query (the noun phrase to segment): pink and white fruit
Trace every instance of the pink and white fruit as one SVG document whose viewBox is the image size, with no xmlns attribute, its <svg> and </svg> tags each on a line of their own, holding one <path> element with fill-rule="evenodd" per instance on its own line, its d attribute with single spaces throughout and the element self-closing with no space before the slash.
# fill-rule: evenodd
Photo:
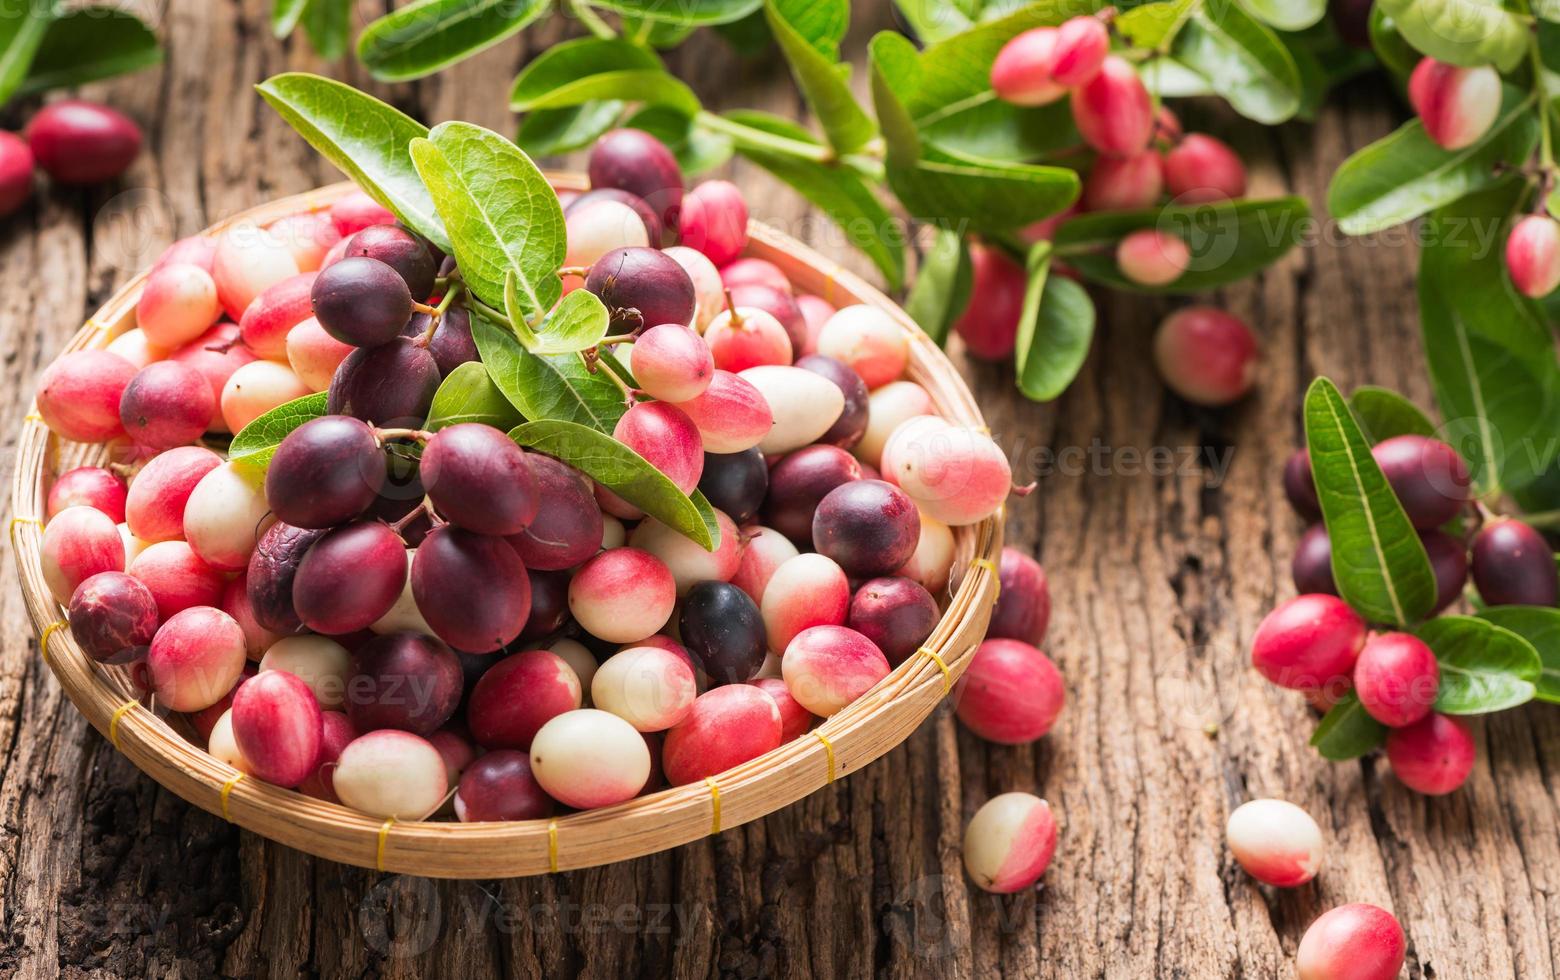
<svg viewBox="0 0 1560 980">
<path fill-rule="evenodd" d="M 917 582 L 935 596 L 948 585 L 957 544 L 949 526 L 923 512 L 920 516 L 921 529 L 915 553 L 895 574 Z"/>
<path fill-rule="evenodd" d="M 230 706 L 215 721 L 207 738 L 207 752 L 218 761 L 224 763 L 241 772 L 246 774 L 250 771 L 248 764 L 243 758 L 235 740 L 232 727 L 232 714 Z"/>
<path fill-rule="evenodd" d="M 1053 79 L 1052 70 L 1056 57 L 1057 28 L 1048 26 L 1031 29 L 1012 38 L 999 52 L 992 66 L 990 76 L 991 84 L 998 97 L 1007 102 L 1023 106 L 1039 106 L 1058 101 L 1067 94 L 1068 89 Z"/>
<path fill-rule="evenodd" d="M 723 180 L 710 180 L 695 186 L 683 198 L 678 227 L 682 242 L 709 257 L 716 266 L 725 265 L 738 258 L 747 243 L 748 208 L 741 192 L 734 184 Z"/>
<path fill-rule="evenodd" d="M 220 236 L 212 261 L 212 273 L 221 305 L 232 320 L 239 321 L 248 305 L 267 288 L 300 272 L 296 259 L 286 245 L 251 222 L 245 221 L 233 226 Z"/>
<path fill-rule="evenodd" d="M 1312 923 L 1302 938 L 1297 951 L 1296 962 L 1299 980 L 1393 980 L 1399 976 L 1406 955 L 1406 941 L 1402 928 L 1392 914 L 1376 906 L 1364 903 L 1354 903 L 1331 909 Z"/>
<path fill-rule="evenodd" d="M 1241 805 L 1232 812 L 1226 825 L 1226 839 L 1231 852 L 1246 872 L 1265 884 L 1287 888 L 1298 887 L 1313 879 L 1320 868 L 1324 853 L 1324 842 L 1320 828 L 1311 816 L 1293 803 L 1276 799 L 1256 799 Z"/>
<path fill-rule="evenodd" d="M 327 390 L 338 367 L 356 348 L 333 337 L 311 316 L 302 321 L 286 335 L 286 358 L 299 380 L 313 393 Z"/>
<path fill-rule="evenodd" d="M 798 634 L 814 626 L 844 626 L 850 601 L 850 586 L 845 572 L 832 560 L 820 554 L 810 553 L 794 556 L 776 569 L 763 590 L 760 606 L 770 650 L 782 654 Z"/>
<path fill-rule="evenodd" d="M 259 294 L 245 310 L 239 323 L 241 336 L 245 345 L 260 358 L 281 359 L 286 355 L 288 333 L 298 324 L 314 315 L 311 293 L 316 273 L 300 273 L 272 285 Z"/>
<path fill-rule="evenodd" d="M 602 199 L 589 202 L 582 202 L 582 206 L 572 209 L 565 219 L 567 246 L 564 267 L 588 268 L 609 252 L 626 247 L 642 247 L 650 245 L 644 221 L 632 207 L 618 200 Z M 565 289 L 583 286 L 583 277 L 572 276 L 565 279 Z"/>
<path fill-rule="evenodd" d="M 955 425 L 935 416 L 923 416 L 908 421 L 897 428 L 884 449 L 880 467 L 886 480 L 899 486 L 923 512 L 953 527 L 978 523 L 998 511 L 1013 488 L 1010 464 L 999 446 L 990 437 L 971 428 Z"/>
<path fill-rule="evenodd" d="M 124 432 L 119 411 L 123 393 L 137 373 L 136 367 L 122 357 L 102 350 L 81 350 L 62 355 L 47 368 L 40 379 L 36 399 L 38 410 L 46 425 L 61 438 L 83 442 L 104 442 Z"/>
<path fill-rule="evenodd" d="M 1071 93 L 1072 114 L 1080 134 L 1087 143 L 1101 153 L 1113 156 L 1131 156 L 1147 149 L 1154 132 L 1153 101 L 1132 63 L 1118 56 L 1106 57 L 1093 78 Z"/>
<path fill-rule="evenodd" d="M 0 217 L 8 216 L 18 210 L 32 194 L 35 159 L 27 141 L 15 133 L 5 132 L 0 135 Z"/>
<path fill-rule="evenodd" d="M 197 606 L 180 611 L 165 620 L 150 643 L 146 662 L 152 686 L 160 703 L 175 711 L 196 711 L 215 703 L 231 690 L 243 672 L 247 659 L 244 636 L 236 621 L 221 610 L 207 606 Z"/>
<path fill-rule="evenodd" d="M 718 268 L 701 252 L 686 246 L 674 246 L 663 250 L 663 254 L 677 262 L 688 274 L 695 288 L 696 312 L 691 328 L 702 334 L 713 319 L 725 309 L 725 288 Z"/>
<path fill-rule="evenodd" d="M 1051 610 L 1051 600 L 1046 572 L 1035 558 L 1015 548 L 1003 547 L 999 561 L 999 595 L 986 635 L 991 638 L 1008 638 L 1022 641 L 1037 647 L 1042 643 L 1048 627 Z"/>
<path fill-rule="evenodd" d="M 208 565 L 183 541 L 163 541 L 149 545 L 130 562 L 127 572 L 147 586 L 156 599 L 160 614 L 166 620 L 184 610 L 195 607 L 218 606 L 221 602 L 225 584 L 222 575 Z"/>
<path fill-rule="evenodd" d="M 841 308 L 824 326 L 817 339 L 817 353 L 838 359 L 855 371 L 871 390 L 901 378 L 909 359 L 909 334 L 879 307 L 860 304 Z"/>
<path fill-rule="evenodd" d="M 457 818 L 463 822 L 505 821 L 536 819 L 548 816 L 555 810 L 553 800 L 546 794 L 532 772 L 529 756 L 525 753 L 512 750 L 500 750 L 489 753 L 474 761 L 460 777 L 454 798 L 454 807 Z"/>
<path fill-rule="evenodd" d="M 1001 744 L 1023 744 L 1039 738 L 1050 730 L 1065 703 L 1065 686 L 1062 676 L 1050 659 L 1037 648 L 1017 640 L 997 638 L 984 641 L 977 650 L 956 689 L 957 715 L 962 723 L 981 738 Z"/>
<path fill-rule="evenodd" d="M 1265 617 L 1253 638 L 1252 665 L 1271 682 L 1286 688 L 1303 691 L 1320 689 L 1337 679 L 1350 677 L 1366 638 L 1366 624 L 1360 615 L 1338 597 L 1324 594 L 1300 595 L 1280 605 Z"/>
<path fill-rule="evenodd" d="M 1438 662 L 1434 653 L 1424 642 L 1408 633 L 1387 632 L 1371 636 L 1360 651 L 1353 672 L 1354 687 L 1365 710 L 1378 721 L 1390 727 L 1399 728 L 1415 723 L 1429 714 L 1438 692 L 1440 679 Z"/>
<path fill-rule="evenodd" d="M 1260 348 L 1254 333 L 1241 319 L 1214 307 L 1196 306 L 1177 311 L 1163 320 L 1154 338 L 1154 360 L 1161 377 L 1172 391 L 1194 404 L 1215 407 L 1228 405 L 1245 396 L 1255 383 L 1260 362 Z"/>
<path fill-rule="evenodd" d="M 192 548 L 207 564 L 220 571 L 235 572 L 246 568 L 260 536 L 274 520 L 264 493 L 264 474 L 241 463 L 227 462 L 206 473 L 188 497 L 184 511 L 184 536 Z"/>
<path fill-rule="evenodd" d="M 658 400 L 675 403 L 695 398 L 708 388 L 715 369 L 714 360 L 707 342 L 692 330 L 678 324 L 665 324 L 650 328 L 634 342 L 630 356 L 630 368 L 641 389 Z"/>
<path fill-rule="evenodd" d="M 1068 88 L 1073 88 L 1087 83 L 1098 73 L 1109 52 L 1110 38 L 1103 21 L 1093 16 L 1076 16 L 1062 23 L 1057 30 L 1051 74 L 1056 83 Z"/>
<path fill-rule="evenodd" d="M 51 520 L 66 508 L 74 506 L 87 506 L 99 510 L 117 523 L 125 520 L 127 488 L 124 482 L 117 474 L 103 467 L 84 466 L 72 469 L 60 475 L 49 490 L 46 505 L 46 516 Z"/>
<path fill-rule="evenodd" d="M 237 324 L 222 322 L 213 327 L 204 334 L 168 355 L 168 359 L 193 367 L 205 377 L 212 390 L 213 400 L 212 420 L 207 424 L 210 431 L 228 431 L 221 410 L 221 396 L 228 381 L 237 369 L 257 359 L 239 340 Z"/>
<path fill-rule="evenodd" d="M 342 750 L 331 778 L 334 791 L 344 805 L 374 816 L 404 820 L 418 820 L 436 810 L 449 789 L 443 757 L 429 741 L 412 733 L 391 729 L 368 732 L 355 739 Z"/>
<path fill-rule="evenodd" d="M 1173 201 L 1178 204 L 1212 203 L 1244 197 L 1247 189 L 1247 173 L 1243 162 L 1233 149 L 1223 142 L 1209 135 L 1193 133 L 1187 135 L 1165 154 L 1163 165 L 1165 183 Z"/>
<path fill-rule="evenodd" d="M 1158 201 L 1164 188 L 1165 177 L 1159 154 L 1152 149 L 1127 157 L 1114 157 L 1104 156 L 1097 159 L 1084 182 L 1081 202 L 1088 211 L 1130 210 L 1149 207 Z"/>
<path fill-rule="evenodd" d="M 594 709 L 578 709 L 558 715 L 542 726 L 529 747 L 532 773 L 547 794 L 565 805 L 581 810 L 620 803 L 637 795 L 650 776 L 651 760 L 647 742 L 631 724 L 610 712 Z"/>
<path fill-rule="evenodd" d="M 1425 795 L 1442 795 L 1450 793 L 1461 787 L 1471 773 L 1476 757 L 1476 747 L 1464 721 L 1433 711 L 1420 721 L 1406 727 L 1395 729 L 1388 734 L 1386 742 L 1387 757 L 1397 778 L 1408 788 Z"/>
<path fill-rule="evenodd" d="M 380 635 L 406 631 L 422 633 L 430 636 L 436 633 L 418 608 L 409 574 L 400 595 L 390 609 L 368 628 L 373 632 Z M 416 549 L 408 549 L 407 558 L 409 568 L 415 557 Z"/>
<path fill-rule="evenodd" d="M 235 693 L 231 713 L 234 739 L 251 775 L 279 786 L 295 787 L 317 769 L 323 735 L 322 713 L 311 688 L 296 676 L 281 669 L 262 672 L 242 685 Z"/>
<path fill-rule="evenodd" d="M 755 307 L 743 306 L 723 311 L 714 317 L 705 330 L 704 337 L 717 369 L 737 373 L 762 365 L 790 365 L 793 360 L 792 343 L 783 325 L 771 314 Z"/>
<path fill-rule="evenodd" d="M 773 426 L 756 445 L 764 454 L 777 454 L 791 451 L 814 442 L 831 428 L 844 409 L 844 394 L 838 386 L 824 376 L 793 366 L 770 365 L 750 368 L 740 373 L 739 377 L 757 389 L 772 414 Z"/>
<path fill-rule="evenodd" d="M 768 694 L 775 702 L 779 710 L 781 721 L 781 744 L 792 741 L 809 731 L 817 718 L 794 698 L 782 677 L 778 675 L 778 660 L 775 665 L 776 674 L 766 676 L 761 670 L 761 677 L 747 682 Z M 770 665 L 766 659 L 766 668 Z"/>
<path fill-rule="evenodd" d="M 194 235 L 175 241 L 166 248 L 153 263 L 152 270 L 173 264 L 190 264 L 201 268 L 210 273 L 217 245 L 217 238 L 213 236 Z"/>
<path fill-rule="evenodd" d="M 346 747 L 360 735 L 345 714 L 339 711 L 322 711 L 322 735 L 316 769 L 297 786 L 297 790 L 305 795 L 333 803 L 341 802 L 334 789 L 334 773 L 342 753 Z"/>
<path fill-rule="evenodd" d="M 44 529 L 40 549 L 40 565 L 45 582 L 56 601 L 68 605 L 77 587 L 90 578 L 102 572 L 124 572 L 126 558 L 123 543 L 116 523 L 106 514 L 88 506 L 74 506 L 66 509 L 52 519 Z"/>
<path fill-rule="evenodd" d="M 590 706 L 589 695 L 590 687 L 599 665 L 593 653 L 581 643 L 572 639 L 562 639 L 553 643 L 548 649 L 564 661 L 575 674 L 583 694 L 582 706 Z"/>
<path fill-rule="evenodd" d="M 197 446 L 176 447 L 154 457 L 136 475 L 127 492 L 125 518 L 130 531 L 138 538 L 147 542 L 159 542 L 182 538 L 184 534 L 184 517 L 188 501 L 195 488 L 207 474 L 223 464 L 222 458 L 211 450 Z"/>
<path fill-rule="evenodd" d="M 524 749 L 530 746 L 537 732 L 551 719 L 581 707 L 583 686 L 573 669 L 557 654 L 542 649 L 517 653 L 504 658 L 487 670 L 472 689 L 467 708 L 467 722 L 473 739 L 486 749 L 512 748 Z"/>
<path fill-rule="evenodd" d="M 1507 240 L 1505 252 L 1506 266 L 1518 290 L 1528 297 L 1539 298 L 1549 295 L 1560 285 L 1560 223 L 1547 215 L 1527 215 L 1516 223 Z"/>
<path fill-rule="evenodd" d="M 717 369 L 705 391 L 697 397 L 676 404 L 697 426 L 704 452 L 725 454 L 741 452 L 759 445 L 772 431 L 775 421 L 772 409 L 762 393 L 751 381 L 735 374 Z"/>
<path fill-rule="evenodd" d="M 852 451 L 863 463 L 882 469 L 883 451 L 890 437 L 901 424 L 914 417 L 935 414 L 936 410 L 931 397 L 921 385 L 910 381 L 895 381 L 872 392 L 869 398 L 869 411 L 868 424 L 862 439 Z"/>
<path fill-rule="evenodd" d="M 802 356 L 817 353 L 817 339 L 827 321 L 837 312 L 837 307 L 817 295 L 802 294 L 795 297 L 797 307 L 801 311 L 806 329 L 806 339 L 799 352 Z"/>
<path fill-rule="evenodd" d="M 125 388 L 120 401 L 120 420 L 125 430 L 138 446 L 151 450 L 160 451 L 187 444 L 199 438 L 207 429 L 216 406 L 206 379 L 197 369 L 177 361 L 167 360 L 152 363 L 137 373 Z"/>
<path fill-rule="evenodd" d="M 953 328 L 963 340 L 971 355 L 984 360 L 1004 360 L 1012 354 L 1015 348 L 1027 284 L 1027 277 L 1023 266 L 1001 249 L 976 242 L 971 244 L 970 254 L 972 274 L 971 295 L 975 297 L 955 323 Z M 929 407 L 913 414 L 921 414 L 930 411 Z"/>
<path fill-rule="evenodd" d="M 325 709 L 338 709 L 345 703 L 348 680 L 352 673 L 351 655 L 343 645 L 328 637 L 310 634 L 279 639 L 269 647 L 259 661 L 259 669 L 262 673 L 275 670 L 283 671 L 301 680 L 309 689 L 320 706 Z"/>
<path fill-rule="evenodd" d="M 288 365 L 269 360 L 256 360 L 240 367 L 230 376 L 223 389 L 221 397 L 221 410 L 225 425 L 236 434 L 256 418 L 276 407 L 309 394 L 311 390 Z"/>
<path fill-rule="evenodd" d="M 1501 79 L 1495 68 L 1485 65 L 1469 68 L 1459 67 L 1426 57 L 1414 69 L 1409 79 L 1408 92 L 1410 102 L 1419 116 L 1427 135 L 1444 149 L 1453 150 L 1464 148 L 1480 140 L 1492 127 L 1499 113 L 1502 96 Z"/>
<path fill-rule="evenodd" d="M 569 585 L 569 607 L 577 622 L 591 634 L 608 642 L 631 643 L 656 633 L 669 619 L 676 603 L 676 581 L 667 566 L 656 557 L 640 549 L 626 547 L 600 553 L 581 567 Z"/>
<path fill-rule="evenodd" d="M 159 625 L 159 616 L 154 595 L 141 583 L 123 572 L 107 571 L 90 577 L 79 585 L 69 600 L 68 617 L 72 636 L 88 656 L 100 663 L 126 663 L 143 657 Z"/>
<path fill-rule="evenodd" d="M 138 370 L 157 360 L 165 359 L 168 355 L 167 351 L 152 344 L 140 328 L 133 328 L 115 336 L 103 350 L 122 357 Z"/>
<path fill-rule="evenodd" d="M 333 224 L 341 236 L 349 236 L 372 225 L 395 223 L 396 218 L 393 213 L 363 191 L 355 190 L 338 199 L 331 207 L 328 213 Z"/>
<path fill-rule="evenodd" d="M 220 318 L 222 310 L 217 298 L 216 285 L 208 271 L 195 265 L 176 264 L 159 267 L 150 274 L 136 307 L 137 324 L 151 344 L 163 347 L 176 347 L 198 337 Z"/>
<path fill-rule="evenodd" d="M 890 673 L 890 666 L 884 654 L 869 640 L 856 631 L 843 626 L 824 625 L 809 628 L 796 635 L 786 647 L 781 659 L 782 675 L 794 698 L 813 714 L 827 718 L 852 703 Z"/>
<path fill-rule="evenodd" d="M 684 596 L 699 581 L 730 581 L 737 572 L 740 562 L 740 537 L 737 527 L 723 511 L 714 510 L 720 533 L 720 541 L 715 551 L 710 552 L 683 534 L 652 518 L 644 519 L 628 537 L 629 546 L 649 553 L 664 563 L 673 576 L 678 596 Z"/>
<path fill-rule="evenodd" d="M 270 630 L 260 624 L 256 618 L 249 599 L 247 585 L 248 575 L 247 570 L 225 584 L 220 607 L 238 622 L 246 637 L 246 651 L 251 660 L 259 660 L 268 649 L 280 639 L 281 635 Z"/>
<path fill-rule="evenodd" d="M 1000 894 L 1016 893 L 1032 887 L 1046 871 L 1054 855 L 1058 836 L 1057 823 L 1047 801 L 1028 793 L 1010 792 L 993 797 L 980 807 L 966 828 L 963 841 L 963 856 L 966 869 L 973 881 L 985 891 Z"/>
<path fill-rule="evenodd" d="M 1174 282 L 1182 276 L 1192 261 L 1190 251 L 1185 240 L 1175 235 L 1151 229 L 1143 229 L 1126 235 L 1118 245 L 1116 254 L 1117 264 L 1124 277 L 1135 283 L 1150 287 L 1162 287 Z"/>
<path fill-rule="evenodd" d="M 688 659 L 664 649 L 646 646 L 630 648 L 615 654 L 600 665 L 594 676 L 591 687 L 591 702 L 596 707 L 621 717 L 642 732 L 663 731 L 681 722 L 688 714 L 698 693 L 694 672 Z"/>
<path fill-rule="evenodd" d="M 328 212 L 309 212 L 285 217 L 271 224 L 266 230 L 270 236 L 283 244 L 291 253 L 301 272 L 311 272 L 320 269 L 328 253 L 342 241 L 343 236 L 336 228 Z"/>
<path fill-rule="evenodd" d="M 778 569 L 799 554 L 797 547 L 784 535 L 772 528 L 751 524 L 742 526 L 740 532 L 742 539 L 738 569 L 730 581 L 750 596 L 760 607 L 769 583 Z"/>
<path fill-rule="evenodd" d="M 619 420 L 614 429 L 614 438 L 640 454 L 686 494 L 696 487 L 703 468 L 703 447 L 699 431 L 687 414 L 675 406 L 662 402 L 642 402 L 629 409 Z"/>
<path fill-rule="evenodd" d="M 713 689 L 698 697 L 684 721 L 666 732 L 663 745 L 662 762 L 666 779 L 673 786 L 685 785 L 716 775 L 768 752 L 781 744 L 782 722 L 779 707 L 769 695 L 759 688 L 748 684 L 733 684 Z"/>
<path fill-rule="evenodd" d="M 741 285 L 755 283 L 769 286 L 787 293 L 792 293 L 792 287 L 788 277 L 779 267 L 769 260 L 755 257 L 738 258 L 720 269 L 724 288 L 731 289 Z"/>
</svg>

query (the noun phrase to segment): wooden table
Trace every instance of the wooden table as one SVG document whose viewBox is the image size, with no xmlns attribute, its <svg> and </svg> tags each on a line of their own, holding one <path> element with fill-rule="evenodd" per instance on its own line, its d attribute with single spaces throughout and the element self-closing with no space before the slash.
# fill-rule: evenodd
<svg viewBox="0 0 1560 980">
<path fill-rule="evenodd" d="M 635 974 L 1004 977 L 1284 977 L 1305 924 L 1333 904 L 1368 900 L 1394 909 L 1408 931 L 1411 977 L 1551 976 L 1560 950 L 1560 710 L 1539 706 L 1475 724 L 1482 759 L 1467 788 L 1444 800 L 1408 794 L 1377 760 L 1332 766 L 1305 746 L 1313 718 L 1299 699 L 1263 683 L 1246 665 L 1247 642 L 1263 613 L 1291 591 L 1287 560 L 1300 530 L 1279 493 L 1278 468 L 1299 437 L 1298 397 L 1312 375 L 1391 385 L 1428 404 L 1415 316 L 1413 251 L 1403 236 L 1347 241 L 1324 221 L 1306 246 L 1265 276 L 1213 298 L 1257 325 L 1268 355 L 1258 394 L 1231 412 L 1193 411 L 1163 391 L 1144 352 L 1163 304 L 1114 300 L 1104 303 L 1096 349 L 1077 384 L 1054 406 L 1018 398 L 1007 367 L 966 364 L 998 436 L 1040 491 L 1010 508 L 1009 541 L 1040 556 L 1050 573 L 1056 611 L 1046 646 L 1068 679 L 1068 705 L 1052 735 L 1029 748 L 990 747 L 960 731 L 945 708 L 881 762 L 771 817 L 673 851 L 619 866 L 531 879 L 453 884 L 375 873 L 308 858 L 236 829 L 159 789 L 87 728 L 39 660 L 6 550 L 0 567 L 0 974 L 22 976 L 626 976 Z M 117 191 L 46 193 L 0 231 L 0 417 L 13 433 L 44 365 L 86 314 L 167 242 L 235 210 L 336 178 L 249 89 L 274 71 L 319 68 L 307 51 L 270 40 L 263 1 L 188 2 L 166 9 L 167 66 L 92 91 L 145 123 L 148 149 Z M 1390 130 L 1400 111 L 1374 82 L 1354 85 L 1314 126 L 1230 130 L 1255 164 L 1255 190 L 1323 199 L 1327 177 L 1349 151 Z M 964 821 L 988 795 L 1017 788 L 1046 795 L 1064 824 L 1059 853 L 1039 893 L 999 899 L 968 888 L 958 851 Z M 1282 895 L 1253 885 L 1224 850 L 1221 827 L 1234 804 L 1262 794 L 1287 797 L 1318 816 L 1331 847 L 1317 884 Z M 509 132 L 503 95 L 514 70 L 561 31 L 551 25 L 424 82 L 376 91 L 428 121 L 459 117 Z M 669 60 L 715 106 L 760 106 L 794 115 L 801 105 L 773 58 L 743 65 L 720 43 L 700 37 Z M 834 230 L 752 166 L 732 167 L 761 216 L 845 256 Z M 875 2 L 859 16 L 851 47 L 892 20 Z"/>
</svg>

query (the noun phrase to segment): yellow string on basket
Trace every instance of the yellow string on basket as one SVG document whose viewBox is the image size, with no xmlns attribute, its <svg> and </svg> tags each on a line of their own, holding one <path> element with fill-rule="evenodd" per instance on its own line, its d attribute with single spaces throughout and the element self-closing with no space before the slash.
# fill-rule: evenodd
<svg viewBox="0 0 1560 980">
<path fill-rule="evenodd" d="M 26 516 L 14 516 L 10 519 L 9 526 L 9 533 L 13 540 L 13 548 L 16 529 L 19 525 L 28 524 L 32 524 L 38 526 L 41 530 L 43 523 L 39 518 Z"/>
<path fill-rule="evenodd" d="M 814 730 L 810 733 L 817 738 L 826 749 L 827 763 L 827 782 L 831 784 L 836 780 L 836 761 L 834 749 L 831 741 L 818 730 Z"/>
<path fill-rule="evenodd" d="M 945 696 L 951 691 L 952 678 L 950 669 L 939 653 L 929 647 L 923 646 L 918 649 L 917 654 L 931 659 L 942 672 Z"/>
<path fill-rule="evenodd" d="M 229 810 L 229 798 L 234 786 L 244 778 L 245 774 L 237 771 L 233 776 L 226 780 L 221 787 L 219 795 L 222 815 L 225 820 L 231 823 L 232 819 Z"/>
<path fill-rule="evenodd" d="M 40 413 L 36 412 L 30 412 L 24 416 L 24 422 L 33 422 L 42 423 L 44 420 Z"/>
<path fill-rule="evenodd" d="M 994 584 L 995 590 L 994 599 L 1000 596 L 1001 589 L 1000 576 L 1000 572 L 997 565 L 990 558 L 976 558 L 971 563 L 971 570 L 978 568 L 985 568 L 990 572 L 994 579 Z"/>
<path fill-rule="evenodd" d="M 550 819 L 548 825 L 548 850 L 549 870 L 555 873 L 559 871 L 558 846 L 557 819 Z"/>
<path fill-rule="evenodd" d="M 110 742 L 116 750 L 120 750 L 118 739 L 118 730 L 121 719 L 131 710 L 140 706 L 137 700 L 128 700 L 117 708 L 112 715 L 109 724 L 109 734 Z"/>
<path fill-rule="evenodd" d="M 40 640 L 40 647 L 42 658 L 45 664 L 50 664 L 50 657 L 48 647 L 49 642 L 55 633 L 67 627 L 68 623 L 64 619 L 50 624 L 45 627 Z"/>
<path fill-rule="evenodd" d="M 385 871 L 384 859 L 387 841 L 390 830 L 395 821 L 393 817 L 386 819 L 381 825 L 378 832 L 376 852 L 376 870 L 381 872 Z"/>
<path fill-rule="evenodd" d="M 712 808 L 712 827 L 711 834 L 718 834 L 721 830 L 721 803 L 719 787 L 713 777 L 705 777 L 705 781 L 710 788 Z"/>
</svg>

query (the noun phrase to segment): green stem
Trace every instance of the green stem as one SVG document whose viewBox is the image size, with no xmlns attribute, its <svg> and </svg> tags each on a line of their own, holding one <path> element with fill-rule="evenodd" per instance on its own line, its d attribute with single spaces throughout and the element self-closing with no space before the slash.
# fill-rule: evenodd
<svg viewBox="0 0 1560 980">
<path fill-rule="evenodd" d="M 694 121 L 708 130 L 728 135 L 739 146 L 745 146 L 821 163 L 833 163 L 836 159 L 833 151 L 828 147 L 770 133 L 728 119 L 706 110 L 700 110 Z"/>
<path fill-rule="evenodd" d="M 1517 519 L 1539 530 L 1546 530 L 1553 531 L 1560 530 L 1560 510 L 1551 510 L 1520 515 Z"/>
<path fill-rule="evenodd" d="M 635 401 L 633 391 L 627 384 L 605 360 L 589 355 L 582 350 L 578 355 L 588 370 L 602 372 L 621 390 L 627 403 L 633 405 Z"/>
<path fill-rule="evenodd" d="M 1551 110 L 1544 83 L 1544 69 L 1536 33 L 1530 42 L 1530 56 L 1534 80 L 1534 95 L 1537 99 L 1541 138 L 1540 147 L 1540 161 L 1546 172 L 1554 166 L 1551 124 Z"/>
<path fill-rule="evenodd" d="M 617 32 L 592 9 L 588 3 L 581 0 L 567 0 L 565 6 L 570 14 L 577 18 L 586 28 L 589 32 L 598 38 L 611 40 L 617 37 Z"/>
</svg>

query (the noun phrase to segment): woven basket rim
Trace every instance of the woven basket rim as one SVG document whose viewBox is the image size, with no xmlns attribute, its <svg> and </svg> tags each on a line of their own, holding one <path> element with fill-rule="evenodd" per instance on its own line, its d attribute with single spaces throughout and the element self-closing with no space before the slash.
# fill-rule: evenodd
<svg viewBox="0 0 1560 980">
<path fill-rule="evenodd" d="M 667 789 L 614 806 L 541 820 L 493 823 L 384 820 L 245 777 L 180 734 L 171 723 L 137 700 L 122 670 L 96 665 L 76 644 L 42 578 L 39 547 L 48 479 L 71 466 L 101 462 L 103 447 L 58 441 L 42 423 L 34 404 L 19 433 L 9 530 L 25 600 L 45 662 L 87 720 L 135 765 L 178 796 L 250 831 L 319 857 L 372 869 L 448 878 L 510 877 L 595 866 L 655 853 L 766 815 L 867 764 L 899 744 L 949 693 L 982 638 L 996 597 L 1004 510 L 970 527 L 956 528 L 955 592 L 927 645 L 862 697 L 800 738 L 701 783 Z M 897 305 L 857 275 L 772 227 L 752 221 L 748 252 L 779 264 L 801 288 L 836 304 L 865 302 L 883 309 L 911 335 L 911 378 L 926 387 L 941 414 L 965 425 L 985 427 L 975 399 L 946 357 Z M 73 337 L 60 353 L 103 345 L 134 323 L 134 307 L 148 274 L 145 270 L 123 286 Z M 344 182 L 262 204 L 207 228 L 208 235 L 247 221 L 263 225 L 285 216 L 327 208 L 356 185 Z M 547 177 L 559 190 L 584 190 L 587 182 L 576 174 L 549 172 Z"/>
</svg>

